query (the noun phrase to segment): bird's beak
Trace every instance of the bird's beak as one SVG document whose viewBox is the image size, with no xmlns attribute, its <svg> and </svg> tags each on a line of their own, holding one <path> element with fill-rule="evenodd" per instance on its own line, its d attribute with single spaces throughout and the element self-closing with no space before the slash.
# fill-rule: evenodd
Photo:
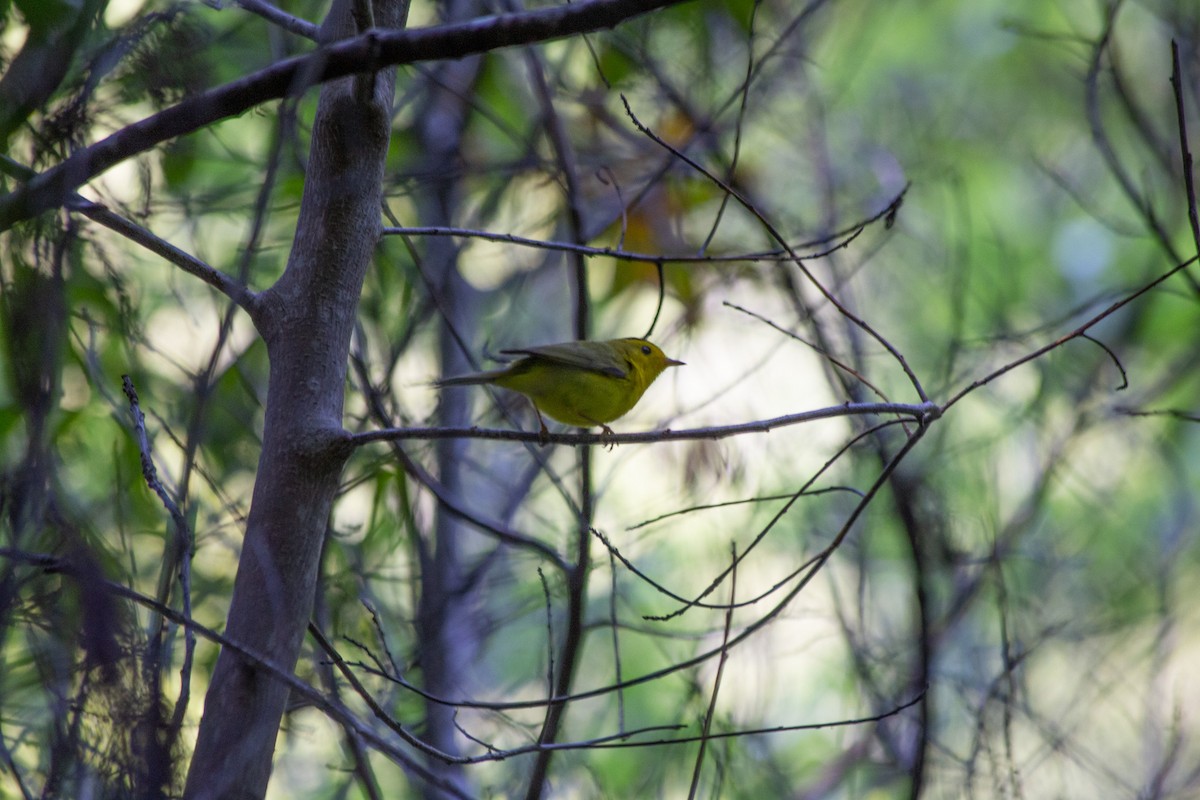
<svg viewBox="0 0 1200 800">
<path fill-rule="evenodd" d="M 666 358 L 666 366 L 680 366 L 685 365 L 685 362 L 669 358 Z"/>
</svg>

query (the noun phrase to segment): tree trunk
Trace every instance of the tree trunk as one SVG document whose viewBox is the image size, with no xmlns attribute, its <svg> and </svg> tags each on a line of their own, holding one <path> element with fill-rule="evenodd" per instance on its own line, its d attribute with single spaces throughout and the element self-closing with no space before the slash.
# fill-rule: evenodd
<svg viewBox="0 0 1200 800">
<path fill-rule="evenodd" d="M 362 284 L 379 234 L 383 168 L 389 140 L 394 71 L 333 81 L 322 88 L 313 130 L 310 162 L 293 246 L 287 268 L 277 284 L 263 294 L 256 320 L 270 355 L 269 389 L 259 467 L 225 634 L 280 669 L 291 670 L 296 662 L 313 603 L 321 546 L 344 461 L 341 420 L 349 344 Z M 287 699 L 288 690 L 257 665 L 225 649 L 220 655 L 210 685 L 185 790 L 185 798 L 261 798 L 266 791 L 277 733 Z M 355 32 L 351 2 L 335 2 L 322 32 L 326 42 Z M 376 25 L 402 26 L 407 6 L 402 0 L 376 0 Z"/>
<path fill-rule="evenodd" d="M 471 674 L 481 646 L 476 607 L 478 575 L 472 578 L 470 563 L 479 548 L 478 533 L 450 514 L 438 513 L 432 537 L 423 550 L 416 624 L 423 687 L 435 697 L 459 697 L 469 695 Z M 455 224 L 461 192 L 462 139 L 484 57 L 474 56 L 438 65 L 416 127 L 430 178 L 428 192 L 418 195 L 421 225 L 444 226 Z M 429 239 L 424 257 L 444 320 L 441 335 L 442 370 L 447 376 L 472 370 L 452 330 L 469 342 L 474 341 L 481 305 L 480 293 L 468 285 L 458 271 L 459 245 L 447 237 Z M 470 444 L 465 440 L 445 439 L 436 444 L 438 473 L 447 491 L 459 497 L 475 497 L 474 491 L 489 492 L 487 487 L 468 486 L 463 467 Z M 463 741 L 456 724 L 459 709 L 432 701 L 426 703 L 423 738 L 441 752 L 458 756 Z M 452 391 L 440 397 L 441 425 L 469 425 L 470 395 Z M 467 795 L 474 794 L 462 766 L 426 760 L 431 771 Z M 448 20 L 460 21 L 483 13 L 475 0 L 450 0 L 441 6 Z M 424 800 L 443 800 L 451 795 L 438 786 L 426 785 L 423 791 Z"/>
</svg>

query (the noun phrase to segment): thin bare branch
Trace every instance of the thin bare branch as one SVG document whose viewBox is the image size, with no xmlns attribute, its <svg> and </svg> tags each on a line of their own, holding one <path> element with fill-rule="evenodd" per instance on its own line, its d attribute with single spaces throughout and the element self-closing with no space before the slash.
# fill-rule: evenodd
<svg viewBox="0 0 1200 800">
<path fill-rule="evenodd" d="M 931 420 L 941 415 L 943 408 L 932 402 L 915 404 L 893 403 L 848 403 L 764 420 L 731 425 L 679 430 L 668 429 L 639 433 L 607 434 L 551 432 L 543 437 L 536 432 L 471 427 L 467 428 L 391 428 L 346 435 L 343 445 L 355 448 L 377 442 L 455 438 L 468 438 L 570 445 L 597 445 L 602 446 L 702 439 L 714 440 L 751 433 L 762 433 L 807 422 L 844 416 L 862 416 L 895 414 L 918 420 Z"/>
<path fill-rule="evenodd" d="M 389 227 L 382 228 L 382 235 L 415 236 L 447 236 L 479 239 L 539 249 L 581 254 L 590 257 L 604 257 L 622 261 L 656 264 L 700 264 L 742 262 L 790 262 L 796 257 L 787 250 L 720 254 L 656 254 L 627 251 L 620 247 L 597 247 L 558 241 L 534 239 L 513 234 L 501 234 L 483 230 L 449 227 Z M 812 247 L 835 243 L 821 250 L 801 255 L 804 260 L 819 259 L 845 248 L 857 238 L 872 220 L 867 220 L 851 230 L 834 238 L 824 237 L 818 241 L 796 244 L 792 248 Z"/>
<path fill-rule="evenodd" d="M 314 41 L 318 38 L 319 27 L 315 24 L 287 13 L 265 0 L 233 0 L 234 4 L 246 10 L 259 16 L 284 30 Z"/>
<path fill-rule="evenodd" d="M 716 705 L 725 667 L 728 660 L 728 644 L 732 623 L 734 605 L 736 601 L 737 575 L 737 566 L 738 560 L 736 544 L 731 545 L 730 586 L 730 606 L 726 609 L 720 654 L 707 709 L 702 725 L 701 736 L 694 767 L 688 798 L 692 800 L 696 796 L 706 749 L 710 736 L 712 721 L 715 714 Z"/>
<path fill-rule="evenodd" d="M 1121 299 L 1113 303 L 1102 312 L 1092 317 L 1079 327 L 1047 344 L 1008 363 L 966 386 L 940 407 L 943 413 L 973 391 L 988 384 L 1016 368 L 1032 361 L 1074 339 L 1084 337 L 1088 330 L 1098 324 L 1106 318 L 1164 282 L 1197 261 L 1197 257 L 1193 257 L 1168 271 Z"/>
<path fill-rule="evenodd" d="M 1200 255 L 1200 212 L 1198 212 L 1193 167 L 1193 159 L 1189 144 L 1186 120 L 1186 114 L 1182 86 L 1182 72 L 1180 64 L 1178 43 L 1172 39 L 1172 68 L 1171 81 L 1176 109 L 1185 193 L 1187 202 L 1188 220 L 1197 254 Z"/>
</svg>

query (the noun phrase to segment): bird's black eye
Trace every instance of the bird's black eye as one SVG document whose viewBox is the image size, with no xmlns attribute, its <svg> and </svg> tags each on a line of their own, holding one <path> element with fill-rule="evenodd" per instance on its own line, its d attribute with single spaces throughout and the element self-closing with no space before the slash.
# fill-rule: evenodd
<svg viewBox="0 0 1200 800">
<path fill-rule="evenodd" d="M 645 355 L 650 355 L 652 351 L 649 345 L 643 345 L 641 348 L 642 353 Z"/>
</svg>

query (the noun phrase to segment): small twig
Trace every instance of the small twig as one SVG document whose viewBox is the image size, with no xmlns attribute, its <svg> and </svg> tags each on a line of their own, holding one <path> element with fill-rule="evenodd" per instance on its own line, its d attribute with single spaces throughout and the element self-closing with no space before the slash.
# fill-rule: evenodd
<svg viewBox="0 0 1200 800">
<path fill-rule="evenodd" d="M 824 246 L 820 250 L 798 256 L 787 250 L 778 250 L 714 255 L 680 254 L 666 255 L 628 251 L 623 248 L 623 236 L 616 247 L 598 247 L 553 240 L 535 239 L 514 234 L 496 233 L 484 230 L 441 226 L 413 227 L 387 226 L 382 229 L 381 235 L 408 236 L 441 236 L 476 239 L 552 251 L 580 254 L 584 256 L 610 258 L 615 260 L 654 264 L 698 264 L 744 262 L 791 262 L 797 257 L 806 260 L 820 259 L 846 247 L 861 235 L 868 221 L 864 221 L 849 231 L 811 242 L 792 245 L 791 249 Z"/>
<path fill-rule="evenodd" d="M 818 345 L 808 341 L 791 331 L 781 326 L 762 315 L 730 301 L 722 301 L 724 306 L 738 311 L 758 320 L 789 337 L 807 346 L 826 359 L 836 368 L 841 370 L 854 378 L 864 385 L 885 402 L 889 402 L 885 393 L 858 371 L 835 357 L 830 353 Z"/>
<path fill-rule="evenodd" d="M 554 648 L 553 616 L 550 590 L 544 572 L 540 566 L 537 571 L 542 588 L 545 604 L 548 660 L 547 667 L 547 700 L 554 698 L 555 657 Z"/>
<path fill-rule="evenodd" d="M 1173 38 L 1171 45 L 1172 51 L 1172 69 L 1171 82 L 1175 99 L 1184 182 L 1188 211 L 1188 218 L 1197 254 L 1200 255 L 1200 212 L 1198 212 L 1193 170 L 1193 160 L 1188 141 L 1185 106 L 1182 88 L 1182 80 L 1178 44 Z"/>
<path fill-rule="evenodd" d="M 287 31 L 314 41 L 318 38 L 319 30 L 318 26 L 306 20 L 291 15 L 264 0 L 233 0 L 234 4 L 261 17 Z"/>
<path fill-rule="evenodd" d="M 70 204 L 70 208 L 109 228 L 203 281 L 219 291 L 253 316 L 256 310 L 257 294 L 227 275 L 157 236 L 148 230 L 96 203 L 80 198 L 80 202 Z"/>
<path fill-rule="evenodd" d="M 794 493 L 767 495 L 721 502 L 695 505 L 674 511 L 664 513 L 625 528 L 627 532 L 641 529 L 673 517 L 703 511 L 742 505 L 784 500 L 794 497 Z M 847 492 L 862 497 L 862 492 L 854 487 L 846 486 L 832 486 L 815 490 L 805 490 L 800 493 L 804 496 L 809 497 L 836 492 Z"/>
<path fill-rule="evenodd" d="M 836 721 L 728 731 L 717 733 L 710 733 L 706 738 L 710 740 L 736 738 L 788 732 L 817 730 L 864 725 L 881 721 L 897 715 L 921 702 L 927 693 L 923 690 L 915 697 L 889 710 L 870 716 Z M 652 741 L 626 741 L 606 743 L 600 742 L 557 745 L 556 749 L 610 749 L 688 744 L 700 741 L 700 736 Z"/>
<path fill-rule="evenodd" d="M 463 737 L 485 749 L 488 753 L 495 754 L 501 754 L 502 750 L 474 735 L 463 726 L 458 720 L 457 710 L 452 716 L 452 723 L 454 727 Z"/>
<path fill-rule="evenodd" d="M 760 5 L 757 1 L 751 8 L 751 14 L 746 34 L 747 48 L 747 59 L 745 76 L 736 93 L 740 98 L 733 128 L 733 145 L 732 154 L 725 169 L 726 180 L 732 185 L 740 160 L 745 121 L 755 72 L 755 55 L 754 44 L 757 33 L 756 29 Z M 724 193 L 709 230 L 700 248 L 701 254 L 706 252 L 716 235 L 729 204 L 731 195 Z"/>
<path fill-rule="evenodd" d="M 168 581 L 178 568 L 180 584 L 180 598 L 183 615 L 189 620 L 192 616 L 190 571 L 193 536 L 185 516 L 158 477 L 145 426 L 145 420 L 132 379 L 127 374 L 122 376 L 122 386 L 129 403 L 140 454 L 142 474 L 149 488 L 157 495 L 172 519 L 174 534 L 164 553 L 164 580 Z M 193 630 L 184 627 L 184 656 L 180 671 L 180 691 L 170 722 L 170 731 L 177 732 L 182 726 L 190 697 L 190 681 L 196 643 Z M 162 616 L 150 643 L 154 649 L 160 646 Z M 159 600 L 165 603 L 169 592 L 161 591 Z"/>
<path fill-rule="evenodd" d="M 1074 330 L 1037 349 L 1006 364 L 966 386 L 940 407 L 943 413 L 966 396 L 1016 368 L 1032 361 L 1074 339 L 1084 337 L 1087 331 L 1114 313 L 1164 282 L 1197 261 L 1197 257 L 1193 257 L 1169 270 L 1125 297 L 1115 302 Z"/>
<path fill-rule="evenodd" d="M 257 294 L 244 285 L 187 252 L 176 247 L 142 226 L 112 211 L 101 204 L 74 193 L 66 199 L 65 206 L 104 226 L 198 278 L 224 294 L 253 316 L 256 309 Z M 4 154 L 0 154 L 0 172 L 23 181 L 28 181 L 38 176 L 35 171 Z"/>
<path fill-rule="evenodd" d="M 140 408 L 139 399 L 131 378 L 127 374 L 122 376 L 123 390 L 129 401 L 134 423 L 134 432 L 138 443 L 141 459 L 141 467 L 144 479 L 149 487 L 158 497 L 171 516 L 179 534 L 189 533 L 186 519 L 177 505 L 160 481 L 152 456 L 145 425 L 145 418 Z"/>
<path fill-rule="evenodd" d="M 622 681 L 622 666 L 619 642 L 619 629 L 617 609 L 618 586 L 615 554 L 610 550 L 609 555 L 611 583 L 609 598 L 609 609 L 615 680 L 619 687 Z M 616 694 L 618 725 L 618 731 L 625 731 L 625 693 L 622 689 L 618 689 Z"/>
<path fill-rule="evenodd" d="M 709 739 L 712 721 L 725 666 L 728 659 L 728 645 L 732 623 L 733 609 L 736 602 L 736 582 L 738 561 L 736 543 L 731 543 L 730 590 L 730 603 L 725 615 L 721 648 L 709 703 L 702 726 L 701 736 L 693 772 L 688 799 L 694 800 L 699 783 L 707 743 Z"/>
<path fill-rule="evenodd" d="M 683 604 L 680 608 L 663 615 L 644 615 L 645 620 L 660 622 L 669 620 L 684 613 L 693 607 L 713 609 L 722 609 L 728 606 L 703 603 L 703 599 L 719 587 L 731 570 L 727 567 L 714 577 L 706 588 L 693 598 L 683 598 L 652 579 L 627 560 L 607 539 L 600 531 L 593 532 L 633 574 L 664 595 Z M 836 452 L 795 492 L 784 497 L 787 501 L 759 531 L 738 558 L 746 559 L 784 517 L 788 514 L 791 508 L 831 466 L 860 441 L 875 435 L 886 426 L 894 424 L 885 422 L 861 432 L 848 441 Z M 758 595 L 735 604 L 735 608 L 755 605 L 807 571 L 816 561 L 826 556 L 818 555 L 808 560 Z M 866 499 L 866 494 L 855 491 L 861 500 Z"/>
<path fill-rule="evenodd" d="M 733 187 L 655 133 L 637 117 L 625 96 L 621 95 L 626 113 L 637 130 L 686 164 L 734 199 L 761 224 L 769 236 L 784 249 L 789 251 L 790 259 L 818 292 L 845 318 L 873 339 L 894 358 L 903 371 L 919 397 L 924 401 L 928 400 L 922 384 L 902 353 L 869 323 L 839 300 L 808 268 L 801 257 L 793 251 L 779 231 L 753 203 Z M 900 200 L 896 201 L 897 209 Z"/>
<path fill-rule="evenodd" d="M 363 701 L 378 720 L 395 733 L 404 741 L 426 755 L 451 763 L 457 760 L 431 746 L 404 728 L 402 724 L 381 707 L 369 691 L 351 670 L 340 654 L 326 638 L 317 626 L 310 622 L 308 626 L 309 633 L 351 686 L 354 691 Z"/>
<path fill-rule="evenodd" d="M 642 338 L 647 339 L 651 337 L 658 322 L 665 303 L 665 275 L 664 264 L 660 262 L 655 265 L 658 291 L 654 315 L 645 333 Z"/>
<path fill-rule="evenodd" d="M 380 619 L 377 610 L 365 600 L 360 600 L 361 604 L 367 609 L 371 616 L 372 624 L 375 629 L 377 637 L 387 657 L 390 668 L 395 674 L 399 674 L 399 666 L 390 648 Z"/>
<path fill-rule="evenodd" d="M 709 586 L 697 597 L 689 598 L 681 596 L 650 576 L 636 565 L 600 530 L 594 528 L 592 533 L 609 552 L 611 557 L 615 558 L 632 574 L 657 592 L 681 604 L 683 608 L 663 615 L 643 615 L 644 620 L 656 622 L 667 621 L 692 608 L 698 608 L 710 610 L 727 610 L 732 606 L 724 603 L 707 603 L 702 600 L 722 583 L 729 570 L 728 568 L 711 581 Z M 752 606 L 769 596 L 812 565 L 817 558 L 814 557 L 758 595 L 735 603 L 732 607 L 736 608 Z M 745 559 L 747 553 L 743 553 L 739 559 Z M 755 543 L 763 536 L 761 531 Z"/>
<path fill-rule="evenodd" d="M 1122 382 L 1120 386 L 1115 387 L 1115 391 L 1121 391 L 1129 387 L 1128 377 L 1125 369 L 1117 356 L 1109 347 L 1099 340 L 1092 336 L 1086 333 L 1082 333 L 1079 337 L 1088 340 L 1102 349 L 1110 358 L 1121 374 L 1122 378 Z"/>
<path fill-rule="evenodd" d="M 1105 54 L 1110 51 L 1118 13 L 1122 7 L 1122 2 L 1108 4 L 1102 31 L 1091 56 L 1085 81 L 1085 106 L 1093 142 L 1099 151 L 1110 172 L 1121 188 L 1122 192 L 1138 212 L 1147 229 L 1153 232 L 1155 239 L 1174 262 L 1183 261 L 1182 256 L 1173 245 L 1173 238 L 1165 228 L 1150 199 L 1139 190 L 1133 177 L 1120 161 L 1111 138 L 1105 129 L 1100 104 L 1100 78 Z M 1200 293 L 1200 282 L 1189 273 L 1184 271 L 1183 276 L 1189 283 L 1193 293 Z"/>
<path fill-rule="evenodd" d="M 398 673 L 387 665 L 385 665 L 379 657 L 368 645 L 349 635 L 343 634 L 342 639 L 348 644 L 362 652 L 369 659 L 374 666 L 368 670 L 381 677 L 387 678 L 390 680 L 395 678 Z M 355 662 L 352 666 L 361 666 L 361 663 Z"/>
<path fill-rule="evenodd" d="M 1116 408 L 1115 412 L 1126 416 L 1139 417 L 1164 416 L 1189 422 L 1200 422 L 1200 413 L 1185 411 L 1177 409 L 1143 410 L 1128 408 Z"/>
</svg>

